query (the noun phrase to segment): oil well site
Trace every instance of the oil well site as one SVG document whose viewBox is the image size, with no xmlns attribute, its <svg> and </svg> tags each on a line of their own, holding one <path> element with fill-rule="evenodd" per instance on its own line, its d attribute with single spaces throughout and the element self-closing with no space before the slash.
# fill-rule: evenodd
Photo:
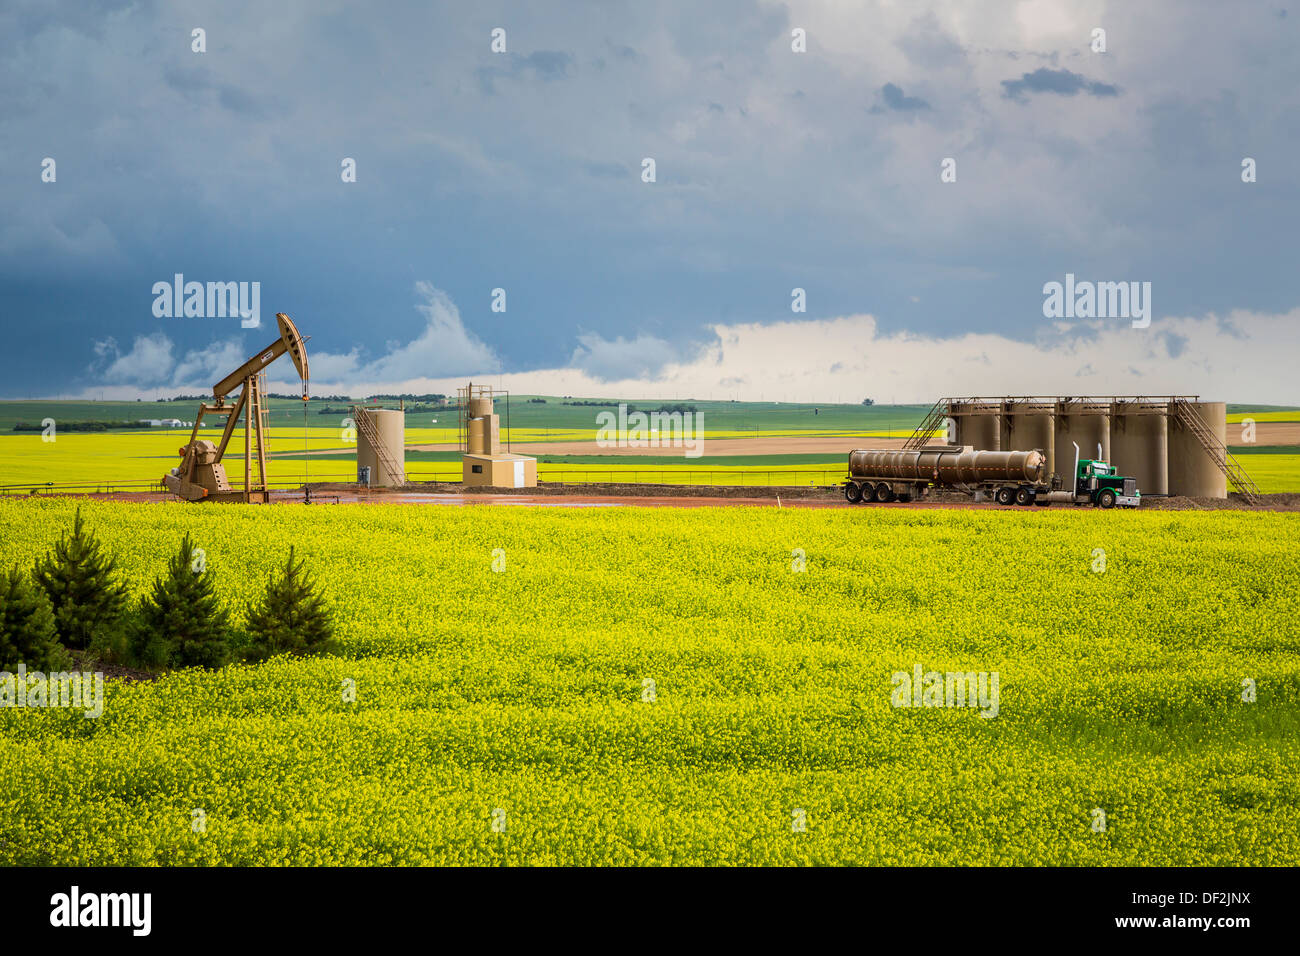
<svg viewBox="0 0 1300 956">
<path fill-rule="evenodd" d="M 452 395 L 312 399 L 307 341 L 288 314 L 278 313 L 276 339 L 213 385 L 210 395 L 151 403 L 0 402 L 12 432 L 0 433 L 1 495 L 68 494 L 154 502 L 225 503 L 471 503 L 696 506 L 715 503 L 833 507 L 867 504 L 901 507 L 1004 507 L 1063 504 L 1103 507 L 1291 509 L 1300 490 L 1300 409 L 1230 405 L 1193 395 L 944 397 L 928 407 L 679 401 L 638 408 L 636 402 L 514 395 L 488 384 L 468 382 Z M 266 388 L 268 369 L 284 355 L 301 383 L 300 396 L 272 396 Z M 153 478 L 169 451 L 177 462 Z"/>
</svg>

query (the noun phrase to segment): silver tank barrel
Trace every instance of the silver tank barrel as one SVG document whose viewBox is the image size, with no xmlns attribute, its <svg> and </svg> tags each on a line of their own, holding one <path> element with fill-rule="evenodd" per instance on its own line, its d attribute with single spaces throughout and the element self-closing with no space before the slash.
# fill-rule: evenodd
<svg viewBox="0 0 1300 956">
<path fill-rule="evenodd" d="M 993 451 L 946 447 L 931 449 L 897 450 L 855 450 L 850 453 L 849 470 L 851 477 L 890 479 L 900 481 L 931 481 L 951 485 L 994 481 L 1043 483 L 1046 479 L 1046 458 L 1040 451 Z"/>
</svg>

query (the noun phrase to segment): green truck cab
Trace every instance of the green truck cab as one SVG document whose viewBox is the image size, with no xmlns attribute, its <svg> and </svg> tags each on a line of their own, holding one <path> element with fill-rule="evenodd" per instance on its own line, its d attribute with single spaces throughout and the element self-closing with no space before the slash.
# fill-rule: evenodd
<svg viewBox="0 0 1300 956">
<path fill-rule="evenodd" d="M 1103 508 L 1140 506 L 1141 498 L 1135 479 L 1118 475 L 1116 467 L 1098 459 L 1084 459 L 1077 462 L 1075 493 L 1076 503 L 1089 503 Z"/>
</svg>

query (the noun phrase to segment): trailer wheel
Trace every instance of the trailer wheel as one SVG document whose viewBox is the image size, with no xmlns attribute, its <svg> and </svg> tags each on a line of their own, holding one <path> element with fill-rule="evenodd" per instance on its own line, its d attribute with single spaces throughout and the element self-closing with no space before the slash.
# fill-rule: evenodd
<svg viewBox="0 0 1300 956">
<path fill-rule="evenodd" d="M 894 497 L 892 486 L 888 482 L 883 482 L 876 486 L 875 495 L 875 501 L 882 503 L 886 503 L 892 501 Z"/>
<path fill-rule="evenodd" d="M 1001 505 L 1009 505 L 1013 502 L 1014 492 L 1009 486 L 1002 486 L 997 489 L 994 495 L 995 501 Z"/>
<path fill-rule="evenodd" d="M 1035 497 L 1032 491 L 1028 487 L 1022 486 L 1015 491 L 1015 501 L 1017 505 L 1023 506 L 1027 506 L 1033 503 Z"/>
<path fill-rule="evenodd" d="M 1111 489 L 1107 488 L 1102 490 L 1099 496 L 1098 501 L 1099 505 L 1104 509 L 1109 509 L 1114 507 L 1116 500 L 1115 492 Z"/>
<path fill-rule="evenodd" d="M 856 482 L 847 482 L 844 488 L 844 495 L 848 502 L 852 504 L 857 504 L 861 502 L 862 498 L 862 489 Z"/>
</svg>

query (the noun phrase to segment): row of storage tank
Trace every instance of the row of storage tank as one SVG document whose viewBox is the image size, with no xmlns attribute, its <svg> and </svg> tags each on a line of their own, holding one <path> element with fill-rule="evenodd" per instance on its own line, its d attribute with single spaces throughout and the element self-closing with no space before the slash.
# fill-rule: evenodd
<svg viewBox="0 0 1300 956">
<path fill-rule="evenodd" d="M 948 442 L 986 450 L 1042 450 L 1048 474 L 1058 473 L 1068 481 L 1074 466 L 1074 443 L 1078 443 L 1080 458 L 1100 458 L 1117 467 L 1119 474 L 1135 478 L 1142 495 L 1175 495 L 1224 498 L 1227 492 L 1225 474 L 1194 432 L 1178 419 L 1174 401 L 1113 401 L 1096 400 L 1039 402 L 1009 401 L 949 402 Z M 1222 447 L 1226 442 L 1226 404 L 1180 400 L 1177 404 L 1197 415 Z"/>
<path fill-rule="evenodd" d="M 1177 419 L 1172 401 L 1064 400 L 1038 402 L 1018 400 L 949 402 L 948 443 L 995 451 L 1041 451 L 1046 459 L 1046 475 L 1061 474 L 1068 485 L 1074 466 L 1074 442 L 1079 445 L 1081 458 L 1100 458 L 1116 466 L 1120 474 L 1135 478 L 1143 495 L 1181 495 L 1197 497 L 1226 497 L 1226 478 L 1219 465 L 1192 431 Z M 371 482 L 378 485 L 401 483 L 404 464 L 404 412 L 386 409 L 365 409 L 373 429 L 358 429 L 357 465 L 370 468 Z M 497 448 L 497 428 L 490 397 L 471 400 L 467 453 L 474 455 L 491 454 Z M 1226 407 L 1224 403 L 1179 401 L 1180 406 L 1196 414 L 1222 446 L 1226 443 Z M 389 452 L 385 455 L 378 454 L 364 432 L 373 431 Z"/>
</svg>

